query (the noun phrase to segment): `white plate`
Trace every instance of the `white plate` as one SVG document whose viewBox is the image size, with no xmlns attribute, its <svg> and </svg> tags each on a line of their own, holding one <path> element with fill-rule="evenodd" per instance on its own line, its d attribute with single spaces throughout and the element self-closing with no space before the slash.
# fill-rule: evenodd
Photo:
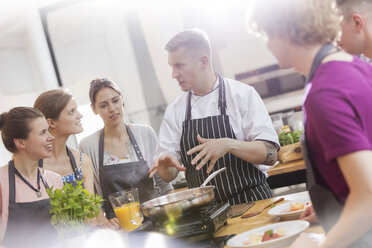
<svg viewBox="0 0 372 248">
<path fill-rule="evenodd" d="M 299 210 L 295 211 L 290 211 L 290 204 L 293 202 L 288 202 L 280 204 L 272 208 L 268 211 L 268 214 L 274 216 L 279 217 L 282 219 L 292 219 L 299 218 L 301 214 L 305 211 L 306 205 L 306 203 L 310 202 L 310 199 L 308 198 L 302 198 L 304 199 L 299 199 L 294 202 L 302 203 L 305 205 L 304 209 Z"/>
<path fill-rule="evenodd" d="M 297 236 L 309 226 L 309 222 L 300 220 L 290 221 L 276 223 L 253 229 L 249 231 L 239 234 L 228 240 L 227 245 L 230 247 L 251 247 L 249 248 L 258 247 L 256 248 L 273 247 L 271 248 L 278 247 L 287 246 L 291 244 Z M 258 234 L 263 235 L 267 230 L 274 229 L 274 233 L 279 227 L 285 230 L 286 235 L 282 237 L 257 244 L 253 244 L 245 245 L 243 244 L 249 239 L 250 235 L 254 234 Z"/>
</svg>

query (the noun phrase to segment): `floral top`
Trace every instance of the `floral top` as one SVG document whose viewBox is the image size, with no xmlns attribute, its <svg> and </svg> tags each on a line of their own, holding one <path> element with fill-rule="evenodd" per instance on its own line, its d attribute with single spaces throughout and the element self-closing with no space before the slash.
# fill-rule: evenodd
<svg viewBox="0 0 372 248">
<path fill-rule="evenodd" d="M 128 154 L 121 156 L 114 155 L 112 154 L 108 151 L 104 151 L 103 165 L 106 166 L 116 164 L 132 162 L 138 160 L 135 158 L 137 158 L 135 154 L 134 155 L 134 150 L 132 145 L 131 142 L 126 142 L 127 150 L 128 150 Z"/>
<path fill-rule="evenodd" d="M 77 181 L 75 175 L 75 173 L 73 172 L 70 174 L 62 177 L 62 180 L 64 184 L 69 183 L 75 182 Z M 80 178 L 82 178 L 82 171 L 81 167 L 82 163 L 82 152 L 80 152 L 80 160 L 78 168 L 78 173 L 79 171 Z"/>
</svg>

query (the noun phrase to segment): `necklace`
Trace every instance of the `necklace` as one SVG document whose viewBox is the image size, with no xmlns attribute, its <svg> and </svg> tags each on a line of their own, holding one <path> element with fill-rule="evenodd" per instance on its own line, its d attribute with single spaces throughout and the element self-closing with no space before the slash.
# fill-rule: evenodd
<svg viewBox="0 0 372 248">
<path fill-rule="evenodd" d="M 39 197 L 43 196 L 42 195 L 40 191 L 40 178 L 41 176 L 39 168 L 38 170 L 37 179 L 37 183 L 38 189 L 37 189 L 27 181 L 15 167 L 14 166 L 15 173 L 21 180 L 33 190 L 36 192 L 36 196 Z"/>
</svg>

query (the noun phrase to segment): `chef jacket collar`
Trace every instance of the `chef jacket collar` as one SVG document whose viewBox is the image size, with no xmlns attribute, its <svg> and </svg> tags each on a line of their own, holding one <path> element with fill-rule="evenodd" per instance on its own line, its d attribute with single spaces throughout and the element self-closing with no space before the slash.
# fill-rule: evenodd
<svg viewBox="0 0 372 248">
<path fill-rule="evenodd" d="M 218 88 L 220 83 L 219 80 L 219 78 L 216 74 L 216 82 L 214 84 L 212 91 L 209 92 L 203 95 L 199 95 L 195 94 L 193 90 L 191 90 L 191 93 L 195 96 L 199 96 L 201 97 L 209 94 L 214 91 Z"/>
</svg>

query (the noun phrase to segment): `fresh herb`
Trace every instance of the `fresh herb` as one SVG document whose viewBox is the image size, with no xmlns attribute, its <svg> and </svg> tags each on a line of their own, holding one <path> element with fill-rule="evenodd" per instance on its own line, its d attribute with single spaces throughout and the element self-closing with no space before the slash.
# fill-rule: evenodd
<svg viewBox="0 0 372 248">
<path fill-rule="evenodd" d="M 268 237 L 272 237 L 274 232 L 273 233 L 273 229 L 269 229 L 271 230 L 267 230 L 265 233 L 265 235 L 270 236 Z"/>
<path fill-rule="evenodd" d="M 298 131 L 288 132 L 283 132 L 279 134 L 279 141 L 281 146 L 283 146 L 295 143 L 300 142 L 300 139 L 303 133 L 303 130 L 296 130 Z"/>
<path fill-rule="evenodd" d="M 46 190 L 51 200 L 50 202 L 51 206 L 50 214 L 52 214 L 51 223 L 58 230 L 63 230 L 65 231 L 82 227 L 86 220 L 94 218 L 98 216 L 100 210 L 102 199 L 99 195 L 90 194 L 82 185 L 82 181 L 79 181 L 76 187 L 75 187 L 70 184 L 66 184 L 60 189 L 53 189 L 53 187 Z"/>
<path fill-rule="evenodd" d="M 271 208 L 274 208 L 276 206 L 273 202 L 271 205 Z"/>
</svg>

